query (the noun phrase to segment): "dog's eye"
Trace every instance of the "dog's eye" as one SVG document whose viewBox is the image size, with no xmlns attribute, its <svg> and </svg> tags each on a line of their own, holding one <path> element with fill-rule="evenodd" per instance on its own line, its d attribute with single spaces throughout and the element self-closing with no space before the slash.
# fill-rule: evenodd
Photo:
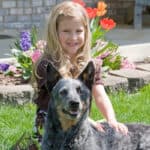
<svg viewBox="0 0 150 150">
<path fill-rule="evenodd" d="M 79 85 L 76 89 L 77 93 L 79 93 L 80 95 L 81 91 L 81 87 Z"/>
<path fill-rule="evenodd" d="M 67 89 L 63 89 L 59 91 L 59 92 L 61 96 L 66 96 L 68 93 Z"/>
</svg>

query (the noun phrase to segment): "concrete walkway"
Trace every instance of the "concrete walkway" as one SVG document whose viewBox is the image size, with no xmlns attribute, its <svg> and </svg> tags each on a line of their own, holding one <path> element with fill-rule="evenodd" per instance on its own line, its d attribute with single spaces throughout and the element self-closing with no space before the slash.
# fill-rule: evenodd
<svg viewBox="0 0 150 150">
<path fill-rule="evenodd" d="M 137 62 L 142 61 L 148 57 L 149 56 L 150 58 L 150 28 L 146 28 L 139 30 L 133 29 L 133 27 L 126 27 L 124 28 L 117 28 L 108 32 L 107 36 L 107 39 L 111 40 L 119 45 L 119 46 L 118 50 L 122 56 L 129 57 L 127 58 L 131 61 Z"/>
</svg>

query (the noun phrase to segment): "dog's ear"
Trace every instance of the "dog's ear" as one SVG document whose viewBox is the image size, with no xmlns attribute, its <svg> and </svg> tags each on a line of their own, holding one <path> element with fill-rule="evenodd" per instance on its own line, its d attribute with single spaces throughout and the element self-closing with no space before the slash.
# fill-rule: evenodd
<svg viewBox="0 0 150 150">
<path fill-rule="evenodd" d="M 94 82 L 95 68 L 93 62 L 94 61 L 90 61 L 81 73 L 78 77 L 78 79 L 82 81 L 91 91 L 93 83 Z"/>
<path fill-rule="evenodd" d="M 61 77 L 62 78 L 60 74 L 56 69 L 51 63 L 48 63 L 47 68 L 47 88 L 50 92 L 52 89 L 58 81 Z"/>
</svg>

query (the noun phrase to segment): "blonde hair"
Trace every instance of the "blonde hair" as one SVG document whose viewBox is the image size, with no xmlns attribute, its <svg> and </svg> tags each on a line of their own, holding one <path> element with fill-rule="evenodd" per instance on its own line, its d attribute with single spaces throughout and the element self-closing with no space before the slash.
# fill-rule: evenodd
<svg viewBox="0 0 150 150">
<path fill-rule="evenodd" d="M 90 41 L 90 36 L 89 19 L 85 9 L 79 4 L 74 2 L 69 1 L 65 1 L 61 3 L 60 3 L 53 8 L 49 16 L 46 35 L 47 46 L 44 51 L 44 57 L 45 57 L 51 60 L 56 67 L 63 76 L 75 77 L 80 73 L 84 66 L 90 58 L 91 54 L 90 53 L 90 45 L 91 45 Z M 85 42 L 83 46 L 79 52 L 77 53 L 75 61 L 71 65 L 70 61 L 65 54 L 62 48 L 58 38 L 57 29 L 59 23 L 63 18 L 63 16 L 67 16 L 74 17 L 80 20 L 83 24 L 85 28 Z M 73 66 L 74 70 L 73 72 L 70 72 L 70 70 Z"/>
</svg>

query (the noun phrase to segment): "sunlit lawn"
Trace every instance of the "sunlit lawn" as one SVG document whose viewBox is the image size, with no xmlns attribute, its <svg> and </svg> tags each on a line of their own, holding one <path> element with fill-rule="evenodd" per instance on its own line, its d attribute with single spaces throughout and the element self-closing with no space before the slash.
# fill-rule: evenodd
<svg viewBox="0 0 150 150">
<path fill-rule="evenodd" d="M 143 122 L 149 124 L 150 124 L 150 85 L 147 86 L 143 88 L 137 93 L 132 94 L 128 94 L 122 91 L 122 92 L 113 93 L 109 93 L 109 96 L 112 102 L 114 109 L 116 113 L 117 119 L 122 122 Z M 97 120 L 98 118 L 99 120 L 100 115 L 96 108 L 95 103 L 93 103 L 92 114 L 91 112 L 91 117 Z"/>
<path fill-rule="evenodd" d="M 28 136 L 32 134 L 32 131 L 34 122 L 35 112 L 36 108 L 34 104 L 27 104 L 23 106 L 12 105 L 8 104 L 2 105 L 1 103 L 0 108 L 0 150 L 10 150 L 10 149 L 23 134 L 25 132 Z M 109 96 L 111 100 L 116 113 L 117 119 L 122 122 L 141 122 L 145 123 L 150 124 L 150 110 L 149 112 L 150 104 L 150 85 L 141 89 L 140 92 L 133 94 L 127 94 L 124 92 L 115 93 L 111 94 L 110 92 Z M 99 112 L 96 107 L 94 102 L 93 101 L 91 116 L 94 120 L 98 120 L 102 119 L 102 118 Z"/>
<path fill-rule="evenodd" d="M 32 104 L 28 104 L 24 106 L 8 105 L 1 105 L 0 108 L 0 150 L 10 150 L 10 147 L 14 145 L 19 138 L 25 133 L 29 135 L 31 135 L 33 127 L 34 118 L 35 110 L 35 106 Z"/>
</svg>

